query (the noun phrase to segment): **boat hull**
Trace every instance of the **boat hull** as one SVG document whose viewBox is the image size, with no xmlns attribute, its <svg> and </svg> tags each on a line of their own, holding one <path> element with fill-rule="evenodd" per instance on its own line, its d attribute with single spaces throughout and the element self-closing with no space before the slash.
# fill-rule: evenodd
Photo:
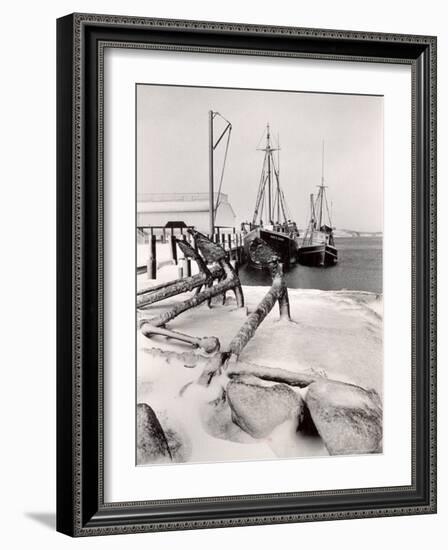
<svg viewBox="0 0 448 550">
<path fill-rule="evenodd" d="M 249 249 L 250 243 L 257 237 L 266 242 L 280 257 L 285 268 L 297 262 L 297 258 L 298 242 L 293 238 L 286 234 L 261 228 L 256 228 L 247 234 L 244 238 L 244 246 L 249 265 L 258 269 L 263 269 L 265 266 L 258 262 L 254 261 L 250 258 Z"/>
<path fill-rule="evenodd" d="M 306 245 L 299 248 L 297 255 L 299 264 L 314 267 L 328 267 L 336 264 L 338 260 L 338 256 L 337 249 L 330 245 L 323 243 L 319 244 L 311 245 Z"/>
</svg>

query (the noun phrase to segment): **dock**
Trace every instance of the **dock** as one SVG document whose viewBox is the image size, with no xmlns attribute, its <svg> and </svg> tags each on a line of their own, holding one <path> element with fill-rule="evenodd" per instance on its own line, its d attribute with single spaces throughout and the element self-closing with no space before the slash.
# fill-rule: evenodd
<svg viewBox="0 0 448 550">
<path fill-rule="evenodd" d="M 184 257 L 178 245 L 177 240 L 183 240 L 194 246 L 193 240 L 187 229 L 196 229 L 192 226 L 176 227 L 146 225 L 137 227 L 137 234 L 136 238 L 137 246 L 137 275 L 147 274 L 148 279 L 157 279 L 157 272 L 162 266 L 174 264 L 178 266 L 178 278 L 189 277 L 192 271 L 191 260 Z M 216 226 L 213 235 L 203 233 L 209 238 L 221 246 L 228 255 L 229 260 L 235 263 L 237 268 L 245 263 L 247 258 L 244 250 L 243 233 L 234 227 L 222 227 Z"/>
</svg>

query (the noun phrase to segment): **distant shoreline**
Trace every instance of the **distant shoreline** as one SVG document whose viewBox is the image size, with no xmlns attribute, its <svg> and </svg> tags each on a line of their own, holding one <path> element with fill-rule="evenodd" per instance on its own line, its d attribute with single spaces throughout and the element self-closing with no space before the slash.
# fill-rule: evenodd
<svg viewBox="0 0 448 550">
<path fill-rule="evenodd" d="M 376 238 L 383 238 L 383 232 L 367 232 L 351 230 L 342 229 L 338 230 L 336 228 L 333 232 L 335 238 L 357 238 L 361 237 Z M 304 229 L 299 229 L 300 234 L 302 235 L 307 231 Z"/>
</svg>

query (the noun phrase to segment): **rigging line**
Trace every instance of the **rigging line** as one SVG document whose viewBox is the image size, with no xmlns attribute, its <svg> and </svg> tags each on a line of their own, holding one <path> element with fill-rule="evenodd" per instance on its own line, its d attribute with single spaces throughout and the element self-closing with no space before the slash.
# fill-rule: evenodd
<svg viewBox="0 0 448 550">
<path fill-rule="evenodd" d="M 261 217 L 260 215 L 261 220 L 264 219 L 265 223 L 269 223 L 269 200 L 266 198 L 267 194 L 266 187 L 267 189 L 269 178 L 268 173 L 266 172 L 263 185 L 263 199 L 262 197 L 263 205 L 261 211 Z"/>
<path fill-rule="evenodd" d="M 323 207 L 322 198 L 322 193 L 323 187 L 319 185 L 319 190 L 317 199 L 316 204 L 318 213 L 319 211 L 318 218 L 317 230 L 320 231 L 322 224 L 322 205 Z"/>
<path fill-rule="evenodd" d="M 272 153 L 272 163 L 274 174 L 275 180 L 276 178 L 277 187 L 276 192 L 274 196 L 274 202 L 273 207 L 274 217 L 276 213 L 277 222 L 280 223 L 280 206 L 281 200 L 280 189 L 279 174 L 276 168 L 275 163 L 274 156 Z"/>
<path fill-rule="evenodd" d="M 291 219 L 291 213 L 288 206 L 287 205 L 285 197 L 283 190 L 281 190 L 282 196 L 282 203 L 284 208 L 284 212 L 285 220 Z M 285 213 L 286 211 L 286 215 L 285 217 Z"/>
<path fill-rule="evenodd" d="M 214 114 L 219 116 L 221 118 L 226 122 L 229 124 L 230 124 L 229 120 L 228 120 L 219 112 L 215 111 Z"/>
<path fill-rule="evenodd" d="M 220 200 L 221 192 L 223 181 L 227 158 L 228 151 L 230 142 L 232 126 L 231 127 L 230 122 L 227 128 L 229 129 L 226 144 L 222 168 L 220 180 L 217 197 L 215 209 L 215 213 L 216 213 L 219 206 L 221 204 Z"/>
<path fill-rule="evenodd" d="M 259 209 L 262 196 L 264 192 L 265 168 L 266 158 L 266 154 L 263 161 L 263 162 L 258 189 L 256 200 L 253 217 L 253 223 L 255 223 L 256 218 L 258 214 Z"/>
<path fill-rule="evenodd" d="M 227 125 L 214 145 L 213 147 L 214 151 L 218 145 L 228 130 L 231 131 L 232 127 L 231 123 L 228 123 Z"/>
<path fill-rule="evenodd" d="M 265 129 L 264 129 L 258 143 L 257 144 L 256 149 L 258 150 L 260 147 L 261 142 L 264 140 L 264 136 L 265 136 L 267 130 Z"/>
<path fill-rule="evenodd" d="M 260 225 L 263 218 L 263 211 L 265 207 L 265 195 L 264 192 L 261 198 L 261 202 L 260 217 Z M 266 179 L 265 179 L 263 188 L 266 184 Z"/>
<path fill-rule="evenodd" d="M 273 200 L 272 210 L 274 214 L 275 214 L 275 213 L 277 206 L 277 202 L 278 194 L 277 192 L 274 196 L 274 202 Z"/>
<path fill-rule="evenodd" d="M 265 173 L 265 175 L 263 183 L 263 192 L 261 198 L 261 206 L 259 218 L 260 223 L 264 217 L 265 221 L 268 219 L 268 205 L 266 199 L 266 192 L 265 192 L 268 179 L 267 173 Z"/>
<path fill-rule="evenodd" d="M 262 198 L 264 199 L 265 190 L 267 177 L 266 172 L 266 165 L 267 155 L 265 154 L 263 162 L 262 170 L 260 176 L 260 180 L 254 212 L 253 219 L 253 223 L 255 224 L 258 214 L 260 210 L 260 206 Z M 262 209 L 261 212 L 263 215 Z"/>
<path fill-rule="evenodd" d="M 305 232 L 302 238 L 302 246 L 306 243 L 308 236 L 309 231 L 311 233 L 313 229 L 312 227 L 313 221 L 313 211 L 314 207 L 313 200 L 313 195 L 311 195 L 310 200 L 310 220 L 307 226 L 306 227 Z"/>
<path fill-rule="evenodd" d="M 279 134 L 278 132 L 277 139 L 277 157 L 278 171 L 278 178 L 280 175 L 280 141 Z"/>
<path fill-rule="evenodd" d="M 328 216 L 329 226 L 332 227 L 332 222 L 329 209 L 328 204 L 327 197 L 325 201 L 327 214 Z"/>
<path fill-rule="evenodd" d="M 280 203 L 285 223 L 290 216 L 286 216 L 285 207 L 285 203 L 286 203 L 283 190 L 281 187 L 279 177 L 279 171 L 276 167 L 275 164 L 274 159 L 272 156 L 272 161 L 274 173 L 277 183 L 277 187 L 278 191 L 279 199 L 281 198 Z"/>
<path fill-rule="evenodd" d="M 313 226 L 313 230 L 315 230 L 316 226 L 316 213 L 315 204 L 316 204 L 314 200 L 314 196 L 312 194 L 312 214 Z"/>
<path fill-rule="evenodd" d="M 291 214 L 286 202 L 285 196 L 283 190 L 281 190 L 282 198 L 282 209 L 285 222 L 287 222 L 288 219 L 291 219 Z"/>
</svg>

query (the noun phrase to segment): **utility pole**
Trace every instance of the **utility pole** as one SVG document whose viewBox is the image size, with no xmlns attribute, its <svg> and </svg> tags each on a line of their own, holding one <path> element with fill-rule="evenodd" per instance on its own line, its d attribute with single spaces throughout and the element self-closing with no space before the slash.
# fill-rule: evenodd
<svg viewBox="0 0 448 550">
<path fill-rule="evenodd" d="M 211 109 L 209 112 L 209 231 L 210 239 L 213 240 L 214 228 L 214 147 L 213 124 L 214 113 Z"/>
</svg>

